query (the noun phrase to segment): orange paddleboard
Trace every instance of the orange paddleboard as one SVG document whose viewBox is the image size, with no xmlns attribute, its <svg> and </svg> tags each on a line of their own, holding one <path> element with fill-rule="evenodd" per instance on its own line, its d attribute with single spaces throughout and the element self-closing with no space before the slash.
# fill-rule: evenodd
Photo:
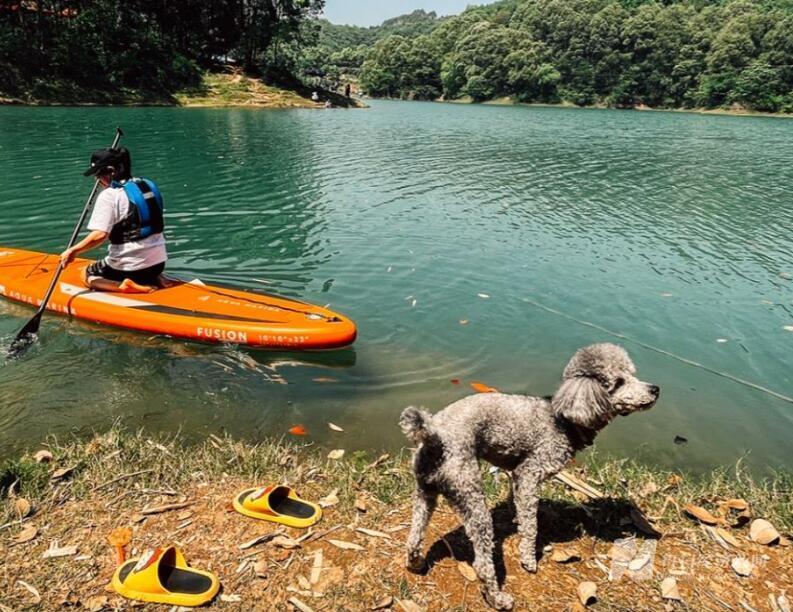
<svg viewBox="0 0 793 612">
<path fill-rule="evenodd" d="M 338 348 L 349 345 L 356 339 L 356 325 L 349 319 L 326 309 L 286 298 L 210 285 L 194 280 L 146 294 L 134 294 L 92 291 L 86 288 L 81 279 L 82 272 L 91 261 L 78 258 L 64 270 L 48 304 L 48 310 L 89 321 L 143 332 L 214 343 L 227 343 L 267 348 L 297 350 Z M 0 296 L 33 306 L 39 306 L 58 264 L 58 256 L 30 251 L 0 247 Z"/>
</svg>

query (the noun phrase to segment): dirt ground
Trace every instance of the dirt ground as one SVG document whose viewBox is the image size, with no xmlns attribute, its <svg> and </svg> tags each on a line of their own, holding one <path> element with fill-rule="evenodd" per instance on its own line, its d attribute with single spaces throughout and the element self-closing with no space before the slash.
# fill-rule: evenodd
<svg viewBox="0 0 793 612">
<path fill-rule="evenodd" d="M 165 450 L 163 462 L 147 463 L 140 448 L 115 442 L 76 462 L 74 448 L 43 469 L 49 480 L 35 496 L 29 488 L 30 508 L 23 519 L 10 520 L 0 527 L 0 603 L 2 610 L 40 610 L 170 609 L 166 606 L 137 603 L 121 598 L 107 586 L 115 568 L 115 555 L 106 538 L 115 527 L 131 527 L 133 534 L 128 557 L 171 543 L 178 545 L 192 566 L 214 572 L 222 583 L 220 594 L 207 608 L 237 610 L 487 610 L 471 567 L 474 555 L 456 514 L 442 504 L 431 521 L 425 547 L 430 567 L 424 576 L 404 570 L 404 544 L 409 527 L 411 478 L 406 456 L 365 465 L 316 458 L 301 460 L 301 451 L 275 449 L 255 467 L 247 463 L 258 451 L 233 444 L 209 450 L 177 478 L 166 471 L 179 447 L 148 441 Z M 517 562 L 518 539 L 506 483 L 494 482 L 491 498 L 497 535 L 496 560 L 503 587 L 515 597 L 517 610 L 581 610 L 577 587 L 583 582 L 593 582 L 597 597 L 586 606 L 593 610 L 785 610 L 793 596 L 793 551 L 784 534 L 773 546 L 750 541 L 749 526 L 731 527 L 731 516 L 716 515 L 725 536 L 676 508 L 664 498 L 671 497 L 681 505 L 690 501 L 673 485 L 646 487 L 631 500 L 614 496 L 588 501 L 557 482 L 548 486 L 541 503 L 539 521 L 539 572 L 529 576 Z M 229 504 L 233 494 L 252 485 L 250 473 L 258 474 L 256 484 L 289 480 L 305 499 L 325 500 L 324 518 L 310 530 L 289 529 L 240 516 Z M 735 558 L 746 558 L 751 564 L 751 575 L 742 578 L 731 566 Z M 662 580 L 675 580 L 679 599 L 662 598 Z M 647 524 L 636 518 L 635 507 L 644 511 L 661 537 L 649 537 Z M 288 538 L 253 543 L 256 538 L 281 532 Z M 21 493 L 12 490 L 4 505 L 18 505 Z M 717 508 L 722 496 L 698 501 L 709 508 Z M 63 554 L 45 559 L 48 548 Z"/>
</svg>

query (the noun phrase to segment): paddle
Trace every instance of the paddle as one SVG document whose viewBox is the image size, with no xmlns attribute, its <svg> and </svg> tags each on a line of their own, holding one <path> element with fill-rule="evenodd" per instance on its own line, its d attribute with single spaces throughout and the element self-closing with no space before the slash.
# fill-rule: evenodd
<svg viewBox="0 0 793 612">
<path fill-rule="evenodd" d="M 47 291 L 36 313 L 19 332 L 11 343 L 8 352 L 9 357 L 14 358 L 19 356 L 34 342 L 37 335 L 42 317 L 62 271 L 63 267 L 59 261 L 57 268 Z M 75 243 L 101 182 L 97 178 L 68 244 L 66 248 L 71 248 Z M 110 148 L 116 148 L 123 133 L 120 127 L 117 127 L 115 137 Z"/>
</svg>

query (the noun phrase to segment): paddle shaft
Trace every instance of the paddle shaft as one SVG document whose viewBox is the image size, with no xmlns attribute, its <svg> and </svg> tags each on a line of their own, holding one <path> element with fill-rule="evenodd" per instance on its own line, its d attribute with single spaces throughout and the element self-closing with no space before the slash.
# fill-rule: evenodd
<svg viewBox="0 0 793 612">
<path fill-rule="evenodd" d="M 10 350 L 11 354 L 18 353 L 27 344 L 30 342 L 30 336 L 36 334 L 40 325 L 40 321 L 57 284 L 60 275 L 64 267 L 60 261 L 59 261 L 53 278 L 36 313 L 17 335 L 11 345 Z M 81 230 L 92 203 L 100 186 L 100 180 L 97 178 L 94 184 L 89 197 L 86 202 L 66 248 L 67 250 L 74 245 Z M 120 127 L 118 127 L 111 148 L 116 148 L 123 133 Z"/>
</svg>

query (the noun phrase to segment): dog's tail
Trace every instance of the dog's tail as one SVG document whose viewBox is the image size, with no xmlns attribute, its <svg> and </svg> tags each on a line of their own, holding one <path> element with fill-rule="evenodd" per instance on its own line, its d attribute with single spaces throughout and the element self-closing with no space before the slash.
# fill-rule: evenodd
<svg viewBox="0 0 793 612">
<path fill-rule="evenodd" d="M 429 413 L 416 407 L 410 406 L 402 412 L 399 423 L 401 428 L 407 437 L 416 443 L 422 443 L 435 434 L 430 423 L 432 417 Z"/>
</svg>

